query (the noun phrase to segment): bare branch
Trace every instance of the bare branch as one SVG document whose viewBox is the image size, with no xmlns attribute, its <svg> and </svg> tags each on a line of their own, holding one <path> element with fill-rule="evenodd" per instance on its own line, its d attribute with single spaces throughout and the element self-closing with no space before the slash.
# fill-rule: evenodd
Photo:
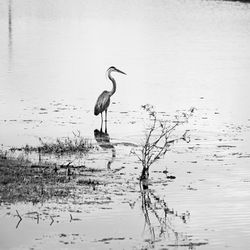
<svg viewBox="0 0 250 250">
<path fill-rule="evenodd" d="M 193 114 L 195 108 L 191 108 L 188 112 L 184 112 L 180 115 L 176 115 L 174 121 L 165 120 L 161 119 L 158 119 L 157 114 L 154 110 L 152 105 L 147 104 L 142 106 L 143 110 L 144 110 L 148 113 L 150 124 L 149 128 L 147 130 L 145 142 L 143 143 L 140 154 L 134 151 L 132 152 L 138 159 L 142 163 L 143 169 L 143 174 L 145 174 L 153 163 L 164 156 L 166 152 L 170 150 L 170 146 L 179 141 L 182 140 L 186 142 L 190 142 L 190 137 L 187 135 L 189 130 L 187 130 L 180 136 L 174 136 L 174 132 L 176 132 L 176 128 L 181 125 L 187 123 L 189 119 Z M 147 174 L 148 177 L 148 171 Z"/>
</svg>

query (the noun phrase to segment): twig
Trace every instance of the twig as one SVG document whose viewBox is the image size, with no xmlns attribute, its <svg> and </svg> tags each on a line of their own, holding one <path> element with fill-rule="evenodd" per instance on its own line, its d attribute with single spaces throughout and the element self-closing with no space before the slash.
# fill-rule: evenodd
<svg viewBox="0 0 250 250">
<path fill-rule="evenodd" d="M 54 220 L 52 216 L 50 216 L 51 220 L 50 227 L 54 222 Z"/>
<path fill-rule="evenodd" d="M 17 215 L 19 218 L 19 220 L 16 226 L 17 229 L 19 225 L 22 220 L 22 218 L 19 213 L 17 209 L 16 211 Z"/>
<path fill-rule="evenodd" d="M 73 218 L 72 214 L 70 214 L 70 222 L 74 221 L 78 221 L 82 219 L 77 218 Z"/>
<path fill-rule="evenodd" d="M 39 224 L 39 213 L 37 211 L 37 224 Z"/>
</svg>

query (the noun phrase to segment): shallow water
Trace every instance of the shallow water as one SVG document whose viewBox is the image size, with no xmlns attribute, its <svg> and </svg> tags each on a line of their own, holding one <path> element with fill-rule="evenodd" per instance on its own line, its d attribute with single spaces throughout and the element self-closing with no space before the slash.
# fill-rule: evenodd
<svg viewBox="0 0 250 250">
<path fill-rule="evenodd" d="M 59 248 L 63 247 L 97 249 L 137 249 L 154 247 L 149 243 L 152 236 L 148 226 L 143 231 L 145 214 L 141 207 L 143 197 L 137 184 L 141 166 L 130 153 L 132 143 L 139 144 L 143 139 L 145 127 L 145 116 L 139 106 L 151 102 L 162 115 L 172 115 L 178 110 L 187 110 L 191 107 L 198 108 L 189 125 L 191 140 L 190 144 L 177 144 L 167 156 L 152 167 L 151 180 L 153 193 L 165 200 L 169 207 L 180 214 L 189 212 L 190 216 L 185 223 L 178 217 L 170 215 L 170 220 L 178 235 L 179 248 L 188 248 L 187 242 L 194 242 L 193 248 L 214 249 L 245 249 L 249 245 L 250 225 L 249 200 L 250 172 L 249 167 L 250 125 L 249 72 L 250 58 L 250 6 L 239 2 L 207 1 L 119 1 L 58 1 L 0 0 L 0 105 L 1 109 L 0 126 L 0 139 L 3 149 L 27 144 L 36 145 L 39 137 L 48 140 L 72 135 L 72 131 L 77 131 L 94 142 L 94 130 L 100 128 L 100 118 L 93 115 L 93 109 L 97 96 L 105 89 L 110 89 L 111 85 L 105 77 L 105 70 L 112 65 L 126 72 L 127 76 L 116 74 L 117 91 L 113 97 L 108 116 L 108 131 L 116 152 L 114 157 L 111 149 L 100 149 L 82 158 L 73 157 L 76 164 L 83 163 L 90 167 L 106 169 L 107 162 L 113 159 L 110 171 L 125 166 L 120 172 L 114 172 L 114 179 L 124 183 L 124 192 L 121 197 L 112 193 L 117 186 L 111 192 L 112 203 L 108 205 L 108 209 L 101 209 L 97 204 L 84 208 L 81 213 L 72 215 L 82 219 L 69 222 L 69 213 L 61 207 L 53 212 L 60 217 L 52 226 L 50 217 L 46 217 L 38 225 L 34 219 L 24 219 L 16 231 L 16 208 L 23 214 L 29 211 L 41 211 L 45 205 L 35 206 L 16 204 L 1 208 L 0 226 L 7 225 L 1 233 L 0 244 L 3 248 Z M 159 224 L 150 210 L 156 236 L 155 248 L 176 248 L 176 237 L 169 232 L 160 236 Z M 177 178 L 170 182 L 162 171 L 166 168 Z M 43 160 L 66 162 L 70 157 L 58 159 L 52 158 L 48 159 L 44 156 Z M 13 242 L 10 235 L 17 234 L 17 240 Z M 132 210 L 129 203 L 136 203 Z"/>
</svg>

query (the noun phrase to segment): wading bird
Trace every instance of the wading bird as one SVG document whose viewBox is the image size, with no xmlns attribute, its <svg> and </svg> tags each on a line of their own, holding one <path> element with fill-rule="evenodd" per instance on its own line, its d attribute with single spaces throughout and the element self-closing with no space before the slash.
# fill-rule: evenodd
<svg viewBox="0 0 250 250">
<path fill-rule="evenodd" d="M 107 69 L 108 77 L 111 81 L 113 85 L 113 87 L 111 91 L 106 91 L 108 90 L 103 91 L 101 95 L 98 98 L 94 108 L 94 113 L 96 116 L 100 114 L 101 114 L 101 129 L 102 131 L 103 118 L 102 114 L 104 110 L 105 112 L 105 132 L 107 129 L 107 110 L 110 104 L 110 97 L 115 93 L 116 89 L 116 82 L 114 78 L 111 75 L 112 72 L 116 72 L 121 73 L 126 75 L 127 74 L 118 69 L 113 66 Z"/>
</svg>

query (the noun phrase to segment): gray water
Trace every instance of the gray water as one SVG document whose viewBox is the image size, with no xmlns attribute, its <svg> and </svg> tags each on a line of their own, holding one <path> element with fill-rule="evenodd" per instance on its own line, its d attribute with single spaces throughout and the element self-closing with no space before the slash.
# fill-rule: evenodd
<svg viewBox="0 0 250 250">
<path fill-rule="evenodd" d="M 177 210 L 184 212 L 188 210 L 191 214 L 189 223 L 179 225 L 180 230 L 200 242 L 209 244 L 195 247 L 207 249 L 247 249 L 250 243 L 249 183 L 250 111 L 249 85 L 250 75 L 250 5 L 238 2 L 222 1 L 180 0 L 176 1 L 88 0 L 84 1 L 40 0 L 0 0 L 0 143 L 4 149 L 14 146 L 35 145 L 39 142 L 38 138 L 54 139 L 58 137 L 71 136 L 73 131 L 79 130 L 83 136 L 94 140 L 93 130 L 100 127 L 100 117 L 93 116 L 93 107 L 98 96 L 104 89 L 111 90 L 111 84 L 105 76 L 106 69 L 113 65 L 127 73 L 127 76 L 116 74 L 117 91 L 113 97 L 108 116 L 108 130 L 113 142 L 123 142 L 140 143 L 144 134 L 144 127 L 140 106 L 147 103 L 153 104 L 158 111 L 172 115 L 178 110 L 187 110 L 191 107 L 197 107 L 196 116 L 190 126 L 193 138 L 191 144 L 178 146 L 154 169 L 164 169 L 166 164 L 178 178 L 165 189 L 155 183 L 155 190 L 167 199 L 168 203 Z M 98 224 L 94 231 L 84 229 L 82 224 L 71 224 L 64 222 L 58 224 L 63 230 L 54 227 L 33 225 L 39 237 L 49 230 L 53 233 L 65 230 L 69 232 L 84 230 L 86 246 L 91 249 L 109 247 L 116 249 L 122 247 L 129 249 L 141 246 L 143 219 L 138 203 L 137 209 L 131 211 L 122 204 L 113 206 L 114 212 L 94 211 L 88 215 L 86 225 Z M 8 230 L 0 237 L 0 243 L 6 248 L 17 247 L 20 243 L 31 247 L 32 235 L 24 239 L 23 235 L 31 224 L 18 231 L 18 244 L 14 244 L 10 239 L 14 229 L 13 220 L 9 218 Z M 112 237 L 115 233 L 113 228 L 115 224 L 126 238 L 132 238 L 137 240 L 126 241 L 119 246 L 119 240 L 109 244 L 91 245 L 95 239 L 109 237 L 104 233 L 108 224 Z M 130 148 L 117 146 L 117 159 L 113 164 L 117 168 L 126 161 L 130 161 L 124 174 L 134 173 L 136 177 L 140 173 L 134 169 L 136 159 L 128 160 Z M 94 167 L 103 166 L 112 153 L 104 153 L 94 156 Z M 161 180 L 161 174 L 153 173 L 153 180 Z M 54 248 L 52 243 L 44 242 L 47 247 Z M 0 224 L 5 223 L 6 218 L 0 217 Z M 129 224 L 127 218 L 133 218 Z M 79 241 L 76 248 L 81 248 Z M 118 225 L 121 218 L 125 220 Z"/>
</svg>

